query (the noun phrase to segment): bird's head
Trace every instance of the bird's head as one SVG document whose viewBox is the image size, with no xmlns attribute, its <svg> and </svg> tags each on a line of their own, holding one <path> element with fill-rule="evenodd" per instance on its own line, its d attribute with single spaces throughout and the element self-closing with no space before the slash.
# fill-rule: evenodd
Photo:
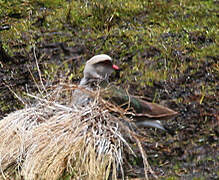
<svg viewBox="0 0 219 180">
<path fill-rule="evenodd" d="M 94 80 L 104 80 L 108 78 L 114 70 L 119 70 L 119 67 L 113 64 L 112 62 L 112 58 L 109 56 L 105 54 L 102 54 L 94 56 L 92 58 L 87 61 L 84 70 L 84 80 L 87 82 Z"/>
</svg>

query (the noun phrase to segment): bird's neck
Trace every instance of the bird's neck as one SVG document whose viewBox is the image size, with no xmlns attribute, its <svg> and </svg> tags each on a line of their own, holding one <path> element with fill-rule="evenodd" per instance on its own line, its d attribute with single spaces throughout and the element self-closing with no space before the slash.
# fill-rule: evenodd
<svg viewBox="0 0 219 180">
<path fill-rule="evenodd" d="M 87 78 L 83 77 L 81 80 L 79 85 L 82 86 L 86 86 L 88 84 L 89 80 Z"/>
<path fill-rule="evenodd" d="M 107 86 L 108 82 L 105 78 L 104 81 L 102 78 L 102 80 L 95 78 L 89 78 L 83 77 L 80 82 L 79 86 L 86 87 L 94 89 L 99 86 L 102 87 L 102 88 Z"/>
<path fill-rule="evenodd" d="M 81 80 L 79 85 L 85 87 L 92 87 L 97 85 L 98 81 L 98 79 L 93 78 L 89 78 L 83 77 Z"/>
</svg>

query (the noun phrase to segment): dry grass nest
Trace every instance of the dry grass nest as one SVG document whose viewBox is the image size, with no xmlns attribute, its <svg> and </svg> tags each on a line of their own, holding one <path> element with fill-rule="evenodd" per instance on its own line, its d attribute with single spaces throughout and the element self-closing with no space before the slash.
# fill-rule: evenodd
<svg viewBox="0 0 219 180">
<path fill-rule="evenodd" d="M 26 108 L 12 113 L 0 120 L 0 168 L 1 172 L 0 179 L 23 179 L 27 180 L 42 179 L 47 179 L 54 180 L 67 175 L 73 179 L 117 179 L 119 173 L 124 180 L 124 169 L 125 153 L 134 154 L 128 142 L 130 139 L 135 141 L 143 158 L 145 174 L 147 179 L 148 172 L 153 173 L 147 161 L 146 155 L 137 134 L 131 127 L 126 125 L 131 123 L 131 119 L 127 118 L 123 116 L 124 112 L 120 108 L 115 106 L 104 100 L 98 95 L 98 91 L 92 92 L 81 89 L 92 96 L 94 100 L 84 107 L 77 107 L 71 104 L 70 100 L 72 95 L 72 90 L 80 87 L 67 84 L 60 84 L 49 88 L 44 95 L 31 96 L 31 105 L 26 102 Z"/>
</svg>

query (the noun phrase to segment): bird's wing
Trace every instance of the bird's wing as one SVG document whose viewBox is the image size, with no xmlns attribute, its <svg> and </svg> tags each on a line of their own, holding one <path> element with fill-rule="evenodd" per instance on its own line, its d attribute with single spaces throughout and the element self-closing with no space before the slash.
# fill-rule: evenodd
<svg viewBox="0 0 219 180">
<path fill-rule="evenodd" d="M 133 116 L 140 117 L 145 117 L 153 119 L 157 119 L 161 120 L 164 119 L 168 119 L 178 114 L 177 112 L 161 105 L 143 100 L 131 95 L 126 91 L 123 89 L 113 86 L 110 87 L 105 89 L 101 92 L 101 96 L 105 99 L 106 99 L 113 103 L 118 105 L 126 110 L 126 112 L 130 114 L 130 112 L 131 112 Z"/>
</svg>

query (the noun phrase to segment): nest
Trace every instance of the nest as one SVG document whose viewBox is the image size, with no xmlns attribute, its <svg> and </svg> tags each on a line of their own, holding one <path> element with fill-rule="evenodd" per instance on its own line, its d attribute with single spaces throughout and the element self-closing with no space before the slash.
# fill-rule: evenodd
<svg viewBox="0 0 219 180">
<path fill-rule="evenodd" d="M 146 155 L 136 134 L 126 123 L 129 123 L 130 119 L 125 118 L 121 109 L 98 97 L 98 91 L 94 92 L 88 92 L 95 98 L 87 106 L 81 107 L 76 107 L 66 100 L 71 99 L 71 94 L 72 90 L 78 88 L 77 86 L 71 86 L 67 84 L 59 84 L 47 90 L 46 96 L 36 96 L 28 95 L 32 97 L 32 105 L 26 104 L 26 108 L 12 113 L 0 121 L 0 167 L 1 173 L 0 178 L 11 179 L 23 179 L 27 180 L 40 179 L 48 179 L 55 180 L 67 175 L 73 179 L 117 179 L 119 173 L 124 180 L 124 153 L 134 153 L 128 143 L 129 139 L 136 141 L 143 158 L 146 179 L 148 171 L 153 173 L 146 159 Z"/>
</svg>

